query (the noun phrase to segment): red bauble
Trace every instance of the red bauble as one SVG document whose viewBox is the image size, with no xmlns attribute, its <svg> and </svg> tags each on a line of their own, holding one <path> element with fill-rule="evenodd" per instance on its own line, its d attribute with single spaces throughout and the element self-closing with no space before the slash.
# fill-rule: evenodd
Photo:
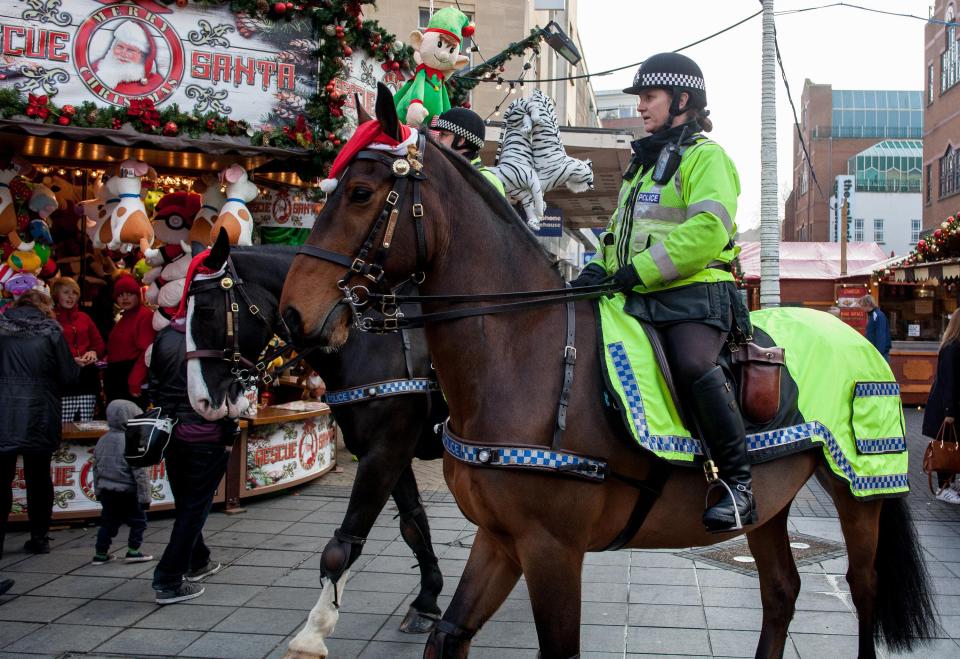
<svg viewBox="0 0 960 659">
<path fill-rule="evenodd" d="M 335 85 L 332 81 L 325 86 L 325 88 L 326 92 L 331 93 L 335 90 Z"/>
<path fill-rule="evenodd" d="M 335 133 L 331 132 L 328 132 L 327 137 L 327 139 L 332 141 L 336 139 L 336 137 Z"/>
<path fill-rule="evenodd" d="M 182 8 L 186 7 L 188 3 L 188 0 L 176 0 L 176 3 L 177 7 Z"/>
<path fill-rule="evenodd" d="M 285 13 L 287 9 L 286 3 L 282 2 L 276 2 L 273 6 L 274 12 L 281 15 Z"/>
<path fill-rule="evenodd" d="M 206 127 L 208 131 L 213 131 L 215 128 L 215 121 L 212 119 L 208 119 L 206 123 Z"/>
<path fill-rule="evenodd" d="M 344 45 L 343 50 L 344 55 L 348 57 L 350 57 L 353 53 L 352 49 L 348 46 Z"/>
<path fill-rule="evenodd" d="M 935 238 L 940 238 L 942 235 L 942 229 L 936 229 L 933 234 Z"/>
<path fill-rule="evenodd" d="M 465 102 L 461 105 L 466 109 L 470 109 L 471 108 L 471 104 L 469 102 Z"/>
<path fill-rule="evenodd" d="M 335 100 L 339 99 L 341 95 L 339 91 L 335 90 L 329 94 L 331 100 Z"/>
<path fill-rule="evenodd" d="M 344 28 L 341 26 L 337 25 L 335 28 L 335 33 L 338 38 L 342 37 L 344 34 Z"/>
<path fill-rule="evenodd" d="M 112 121 L 112 128 L 115 129 L 120 129 L 122 125 L 122 121 L 118 118 L 114 118 Z"/>
<path fill-rule="evenodd" d="M 400 63 L 397 61 L 393 61 L 391 65 L 391 67 L 394 71 L 398 71 L 400 68 Z"/>
<path fill-rule="evenodd" d="M 339 139 L 333 139 L 332 141 L 335 146 L 340 146 L 341 144 L 341 140 Z"/>
<path fill-rule="evenodd" d="M 63 106 L 61 110 L 64 115 L 71 117 L 76 114 L 76 110 L 75 106 L 67 104 Z"/>
<path fill-rule="evenodd" d="M 60 126 L 61 125 L 65 126 L 70 124 L 70 118 L 64 114 L 59 117 L 58 116 L 57 122 Z"/>
<path fill-rule="evenodd" d="M 168 121 L 163 128 L 163 134 L 169 136 L 173 136 L 177 135 L 179 131 L 179 127 L 176 123 L 172 121 Z"/>
<path fill-rule="evenodd" d="M 919 240 L 917 244 L 918 251 L 919 250 L 925 250 L 927 246 L 927 244 L 925 240 Z"/>
<path fill-rule="evenodd" d="M 285 2 L 285 7 L 287 11 L 293 11 L 295 7 L 293 2 Z"/>
</svg>

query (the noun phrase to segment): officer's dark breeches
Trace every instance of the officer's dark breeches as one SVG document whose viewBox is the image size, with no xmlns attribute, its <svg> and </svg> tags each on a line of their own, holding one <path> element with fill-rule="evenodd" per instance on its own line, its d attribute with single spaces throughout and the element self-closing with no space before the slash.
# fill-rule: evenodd
<svg viewBox="0 0 960 659">
<path fill-rule="evenodd" d="M 717 328 L 699 323 L 690 322 L 675 324 L 661 329 L 665 352 L 670 365 L 674 381 L 683 400 L 690 400 L 692 395 L 691 388 L 694 383 L 716 366 L 718 357 L 723 346 L 726 334 Z"/>
</svg>

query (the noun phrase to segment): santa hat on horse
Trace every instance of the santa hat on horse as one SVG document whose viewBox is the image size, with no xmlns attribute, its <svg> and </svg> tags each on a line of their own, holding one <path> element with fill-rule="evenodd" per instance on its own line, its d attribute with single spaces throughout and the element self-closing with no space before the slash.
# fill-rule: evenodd
<svg viewBox="0 0 960 659">
<path fill-rule="evenodd" d="M 384 133 L 380 124 L 377 120 L 373 119 L 360 124 L 351 138 L 337 155 L 333 163 L 327 178 L 321 181 L 320 187 L 323 192 L 330 194 L 336 189 L 339 178 L 357 154 L 366 149 L 382 150 L 400 156 L 406 155 L 408 146 L 417 144 L 418 134 L 417 129 L 404 125 L 399 126 L 401 141 Z"/>
</svg>

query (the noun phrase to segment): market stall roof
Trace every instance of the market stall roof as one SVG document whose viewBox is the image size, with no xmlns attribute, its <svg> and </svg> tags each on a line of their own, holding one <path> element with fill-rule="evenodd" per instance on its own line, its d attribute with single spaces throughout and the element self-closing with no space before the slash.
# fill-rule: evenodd
<svg viewBox="0 0 960 659">
<path fill-rule="evenodd" d="M 840 269 L 840 244 L 832 242 L 780 242 L 780 279 L 791 279 L 835 280 L 841 278 Z M 877 243 L 853 242 L 847 244 L 847 277 L 859 272 L 868 275 L 873 272 L 874 266 L 887 260 L 886 253 Z M 760 280 L 760 242 L 740 242 L 740 262 L 745 279 Z"/>
<path fill-rule="evenodd" d="M 953 258 L 940 261 L 905 265 L 893 269 L 895 282 L 926 282 L 934 279 L 939 280 L 960 279 L 960 258 Z"/>
<path fill-rule="evenodd" d="M 103 168 L 130 158 L 136 158 L 167 171 L 186 173 L 215 171 L 235 163 L 259 172 L 292 172 L 310 157 L 304 149 L 287 149 L 251 145 L 248 137 L 205 135 L 202 139 L 183 136 L 172 137 L 142 133 L 127 123 L 119 129 L 66 126 L 38 122 L 17 117 L 0 120 L 1 149 L 10 149 L 25 157 L 51 160 L 68 167 L 95 165 Z"/>
</svg>

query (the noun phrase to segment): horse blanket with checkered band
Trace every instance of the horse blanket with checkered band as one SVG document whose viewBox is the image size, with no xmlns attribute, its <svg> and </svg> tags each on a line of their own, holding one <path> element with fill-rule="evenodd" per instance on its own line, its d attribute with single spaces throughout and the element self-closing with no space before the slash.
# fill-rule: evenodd
<svg viewBox="0 0 960 659">
<path fill-rule="evenodd" d="M 833 473 L 848 482 L 854 495 L 863 498 L 903 494 L 909 490 L 904 420 L 898 386 L 887 362 L 863 336 L 831 314 L 804 308 L 774 308 L 751 313 L 756 344 L 784 347 L 786 365 L 781 374 L 781 407 L 776 419 L 760 427 L 747 422 L 748 455 L 753 464 L 820 446 Z M 619 295 L 598 300 L 599 335 L 609 399 L 620 412 L 631 435 L 641 447 L 674 464 L 693 466 L 703 461 L 701 441 L 686 428 L 654 356 L 653 348 L 639 323 L 623 311 L 625 296 Z"/>
</svg>

